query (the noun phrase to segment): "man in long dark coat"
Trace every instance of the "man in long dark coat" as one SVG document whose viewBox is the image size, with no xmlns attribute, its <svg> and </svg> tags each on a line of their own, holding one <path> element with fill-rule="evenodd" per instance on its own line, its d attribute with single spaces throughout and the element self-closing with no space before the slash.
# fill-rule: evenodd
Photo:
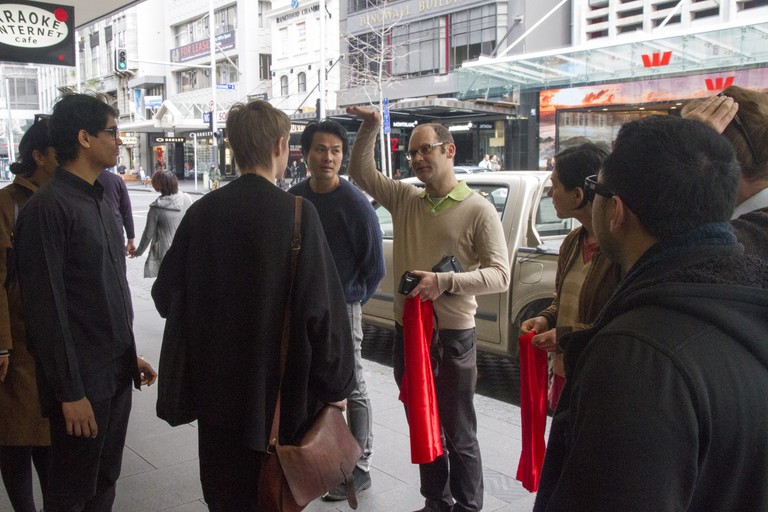
<svg viewBox="0 0 768 512">
<path fill-rule="evenodd" d="M 189 353 L 188 380 L 179 386 L 189 385 L 194 414 L 198 418 L 201 479 L 205 499 L 212 511 L 257 511 L 257 478 L 261 463 L 261 453 L 266 451 L 277 394 L 279 349 L 285 308 L 290 308 L 291 332 L 281 395 L 280 442 L 287 445 L 296 442 L 322 404 L 344 401 L 354 387 L 354 355 L 343 290 L 316 211 L 310 202 L 302 201 L 301 244 L 292 294 L 289 298 L 290 252 L 294 220 L 294 197 L 275 186 L 276 176 L 285 169 L 289 153 L 290 118 L 265 101 L 234 105 L 228 114 L 227 131 L 241 177 L 200 199 L 188 210 L 162 263 L 153 291 L 154 302 L 164 318 L 171 310 L 171 304 L 181 300 L 181 312 L 169 319 Z"/>
</svg>

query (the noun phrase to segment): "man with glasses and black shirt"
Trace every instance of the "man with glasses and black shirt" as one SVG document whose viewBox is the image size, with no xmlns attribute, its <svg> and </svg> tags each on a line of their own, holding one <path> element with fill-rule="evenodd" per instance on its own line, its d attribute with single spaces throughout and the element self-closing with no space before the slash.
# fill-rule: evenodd
<svg viewBox="0 0 768 512">
<path fill-rule="evenodd" d="M 120 473 L 123 449 L 131 405 L 131 382 L 136 388 L 154 383 L 157 374 L 148 363 L 137 357 L 132 325 L 133 315 L 122 238 L 110 204 L 103 199 L 104 188 L 96 181 L 102 170 L 115 165 L 121 142 L 116 122 L 118 113 L 105 103 L 89 95 L 73 94 L 62 97 L 55 105 L 49 122 L 50 140 L 60 164 L 53 179 L 34 194 L 20 214 L 16 226 L 16 259 L 22 294 L 29 350 L 36 362 L 41 409 L 51 424 L 51 469 L 44 495 L 46 512 L 110 511 L 115 497 L 115 485 Z"/>
<path fill-rule="evenodd" d="M 354 181 L 392 213 L 394 234 L 393 261 L 393 276 L 397 281 L 407 270 L 419 277 L 419 282 L 407 296 L 433 302 L 436 319 L 436 332 L 431 345 L 438 411 L 448 453 L 438 457 L 434 462 L 420 465 L 421 493 L 427 499 L 423 511 L 481 511 L 483 503 L 483 482 L 481 456 L 476 433 L 476 417 L 473 400 L 477 378 L 475 316 L 477 306 L 474 295 L 502 292 L 508 288 L 510 279 L 507 247 L 500 219 L 492 204 L 457 180 L 453 170 L 456 147 L 448 129 L 438 124 L 420 124 L 413 130 L 406 154 L 415 175 L 426 185 L 423 189 L 389 178 L 376 170 L 374 158 L 374 147 L 381 116 L 377 111 L 359 107 L 346 109 L 363 120 L 351 153 L 349 172 Z M 404 372 L 404 341 L 402 323 L 405 296 L 395 293 L 394 302 L 396 329 L 393 355 L 395 379 L 401 385 Z M 456 257 L 464 272 L 434 272 L 430 270 L 446 255 Z"/>
<path fill-rule="evenodd" d="M 738 239 L 745 247 L 745 252 L 756 254 L 768 260 L 768 93 L 754 91 L 735 86 L 731 86 L 716 96 L 699 101 L 690 102 L 682 110 L 684 117 L 701 121 L 711 126 L 727 138 L 735 150 L 741 169 L 735 209 L 731 220 Z"/>
<path fill-rule="evenodd" d="M 768 511 L 768 437 L 766 433 L 768 374 L 768 263 L 753 255 L 745 255 L 729 222 L 737 192 L 739 167 L 730 144 L 705 124 L 672 116 L 653 116 L 623 125 L 599 174 L 585 179 L 585 196 L 592 201 L 593 227 L 603 252 L 621 267 L 622 280 L 590 329 L 567 334 L 560 340 L 564 349 L 567 380 L 551 425 L 549 441 L 534 511 L 640 511 Z"/>
</svg>

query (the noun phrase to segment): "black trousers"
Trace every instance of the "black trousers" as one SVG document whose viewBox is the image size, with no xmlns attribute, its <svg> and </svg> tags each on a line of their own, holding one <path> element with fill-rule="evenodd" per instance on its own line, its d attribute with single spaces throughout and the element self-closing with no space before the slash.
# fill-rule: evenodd
<svg viewBox="0 0 768 512">
<path fill-rule="evenodd" d="M 46 512 L 110 512 L 115 498 L 115 487 L 121 471 L 122 458 L 131 406 L 131 384 L 129 380 L 112 398 L 91 404 L 98 427 L 98 437 L 92 438 L 67 435 L 65 423 L 60 407 L 50 418 L 51 430 L 51 461 L 48 486 L 44 493 L 44 505 Z"/>
<path fill-rule="evenodd" d="M 258 494 L 256 485 L 262 461 L 263 454 L 245 447 L 243 441 L 244 437 L 241 429 L 225 428 L 198 420 L 198 429 L 200 475 L 204 498 L 211 512 L 258 512 L 257 504 Z"/>
<path fill-rule="evenodd" d="M 476 332 L 474 328 L 463 330 L 440 329 L 434 332 L 430 353 L 443 437 L 444 454 L 431 463 L 420 465 L 421 494 L 426 498 L 427 508 L 431 510 L 451 510 L 455 512 L 478 511 L 482 509 L 484 492 L 481 455 L 477 435 L 477 420 L 473 402 L 477 379 L 476 350 Z M 398 325 L 395 334 L 393 352 L 393 364 L 396 383 L 400 387 L 404 371 L 403 332 L 402 327 Z"/>
</svg>

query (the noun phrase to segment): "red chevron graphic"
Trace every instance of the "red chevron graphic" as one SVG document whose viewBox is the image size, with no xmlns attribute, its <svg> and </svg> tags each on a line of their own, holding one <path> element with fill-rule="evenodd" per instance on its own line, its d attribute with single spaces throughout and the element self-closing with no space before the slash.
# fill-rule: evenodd
<svg viewBox="0 0 768 512">
<path fill-rule="evenodd" d="M 644 67 L 654 67 L 665 66 L 669 65 L 672 55 L 672 51 L 666 51 L 662 53 L 660 52 L 655 52 L 652 54 L 642 54 L 642 58 Z"/>
<path fill-rule="evenodd" d="M 708 91 L 720 91 L 732 85 L 734 81 L 735 77 L 733 76 L 726 77 L 718 77 L 714 80 L 710 78 L 705 79 L 706 87 Z"/>
</svg>

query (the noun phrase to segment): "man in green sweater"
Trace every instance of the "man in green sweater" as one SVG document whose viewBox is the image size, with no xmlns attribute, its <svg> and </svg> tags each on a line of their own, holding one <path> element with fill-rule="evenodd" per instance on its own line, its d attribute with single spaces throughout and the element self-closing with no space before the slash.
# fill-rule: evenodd
<svg viewBox="0 0 768 512">
<path fill-rule="evenodd" d="M 477 307 L 474 295 L 501 292 L 508 288 L 510 279 L 507 246 L 500 220 L 492 204 L 457 180 L 453 170 L 456 147 L 449 131 L 440 124 L 420 124 L 411 134 L 407 155 L 414 173 L 425 185 L 424 189 L 391 179 L 376 170 L 373 152 L 381 117 L 377 111 L 359 107 L 346 109 L 363 120 L 351 153 L 349 175 L 367 192 L 392 214 L 394 234 L 393 259 L 393 278 L 398 279 L 407 270 L 421 277 L 419 283 L 408 296 L 433 301 L 437 327 L 431 350 L 439 415 L 447 451 L 432 463 L 420 465 L 421 491 L 426 500 L 424 511 L 481 511 L 483 502 L 483 485 L 481 456 L 476 434 L 476 417 L 473 400 L 477 377 L 475 315 Z M 401 385 L 404 369 L 402 316 L 405 297 L 395 293 L 394 306 L 396 329 L 393 358 L 396 382 Z M 430 270 L 444 255 L 453 255 L 459 262 L 465 272 L 434 272 Z"/>
</svg>

